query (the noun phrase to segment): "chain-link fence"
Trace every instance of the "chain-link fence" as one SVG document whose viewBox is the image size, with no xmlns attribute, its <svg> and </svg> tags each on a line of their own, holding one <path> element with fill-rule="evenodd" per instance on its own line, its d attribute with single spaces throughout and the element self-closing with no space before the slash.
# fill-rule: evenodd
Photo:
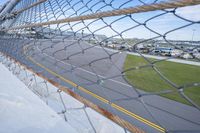
<svg viewBox="0 0 200 133">
<path fill-rule="evenodd" d="M 119 126 L 111 121 L 102 116 L 87 106 L 87 103 L 82 103 L 77 100 L 82 99 L 79 96 L 74 94 L 74 97 L 76 97 L 76 99 L 67 94 L 70 92 L 67 92 L 63 91 L 61 87 L 56 87 L 55 83 L 49 82 L 49 80 L 42 76 L 35 73 L 31 70 L 21 64 L 16 62 L 16 61 L 9 57 L 4 55 L 5 54 L 1 54 L 0 57 L 0 62 L 3 64 L 15 75 L 32 91 L 38 96 L 49 106 L 55 111 L 69 124 L 73 127 L 76 131 L 84 133 L 93 132 L 97 132 L 108 131 L 120 133 L 126 133 L 130 132 L 128 131 L 124 128 Z M 140 132 L 139 128 L 137 131 Z"/>
<path fill-rule="evenodd" d="M 0 21 L 1 27 L 0 48 L 1 52 L 11 57 L 47 80 L 58 86 L 66 87 L 61 91 L 68 91 L 91 102 L 88 106 L 100 112 L 117 123 L 125 129 L 134 132 L 139 132 L 138 128 L 146 132 L 200 132 L 200 75 L 200 65 L 199 61 L 200 57 L 200 9 L 200 0 L 180 0 L 174 1 L 146 0 L 125 0 L 121 1 L 115 0 L 20 0 L 16 6 L 10 12 L 2 15 Z M 95 132 L 96 132 L 92 122 L 88 119 Z M 62 113 L 67 121 L 65 114 L 66 108 Z M 37 91 L 48 91 L 46 90 L 38 89 Z M 40 80 L 35 82 L 40 84 Z M 47 83 L 42 81 L 42 85 Z"/>
</svg>

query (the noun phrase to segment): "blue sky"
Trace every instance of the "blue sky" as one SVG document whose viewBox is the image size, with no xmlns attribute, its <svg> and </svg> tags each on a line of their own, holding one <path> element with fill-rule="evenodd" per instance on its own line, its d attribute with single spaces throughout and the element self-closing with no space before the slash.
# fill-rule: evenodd
<svg viewBox="0 0 200 133">
<path fill-rule="evenodd" d="M 104 18 L 104 19 L 106 23 L 110 24 L 112 23 L 112 27 L 117 31 L 115 32 L 109 28 L 105 28 L 96 32 L 94 31 L 106 25 L 101 20 L 91 24 L 89 29 L 97 34 L 103 34 L 109 37 L 109 36 L 113 36 L 117 34 L 116 32 L 121 33 L 123 33 L 124 34 L 122 34 L 124 38 L 149 38 L 156 37 L 157 35 L 141 25 L 136 28 L 132 27 L 138 25 L 128 17 L 126 17 L 114 23 L 113 24 L 112 22 L 117 19 L 121 18 L 123 16 L 116 16 L 118 17 Z M 182 26 L 189 24 L 189 22 L 183 20 L 177 17 L 171 13 L 167 13 L 169 14 L 166 14 L 148 21 L 147 26 L 148 27 L 154 31 L 158 32 L 158 33 L 163 35 L 167 32 L 179 27 Z M 200 40 L 200 24 L 194 24 L 194 25 L 175 31 L 171 33 L 167 34 L 167 39 L 189 40 L 193 39 L 194 40 Z M 200 21 L 200 4 L 199 6 L 195 6 L 180 8 L 176 10 L 176 14 L 184 18 L 194 21 Z M 142 3 L 137 0 L 131 0 L 133 1 L 125 0 L 105 0 L 107 4 L 108 3 L 112 2 L 112 6 L 115 8 L 123 8 L 141 5 L 141 4 Z M 132 14 L 132 18 L 137 21 L 141 23 L 143 23 L 148 19 L 154 16 L 164 13 L 163 11 L 152 11 L 154 12 L 140 13 L 136 14 Z M 92 7 L 93 11 L 95 11 L 102 7 L 104 3 L 102 2 L 98 3 L 99 0 L 93 0 L 87 5 Z M 76 31 L 84 27 L 84 25 L 83 24 L 79 24 L 73 27 L 74 31 Z M 109 6 L 105 6 L 101 11 L 110 10 L 114 9 Z M 78 5 L 74 7 L 77 11 L 80 7 L 85 5 L 78 4 Z M 8 0 L 0 0 L 0 4 L 2 4 L 6 2 Z M 142 0 L 148 2 L 146 3 L 150 3 L 154 0 Z M 88 24 L 94 20 L 89 20 L 84 23 Z M 90 32 L 86 29 L 84 29 L 85 34 Z M 78 1 L 74 0 L 71 3 L 72 5 Z M 82 0 L 87 4 L 88 0 Z M 74 12 L 73 11 L 69 11 L 69 15 Z M 60 19 L 64 18 L 64 16 L 62 16 L 58 19 Z M 97 4 L 95 6 L 91 6 L 95 4 L 96 2 Z M 127 30 L 126 33 L 122 31 Z M 126 29 L 131 29 L 129 30 Z"/>
<path fill-rule="evenodd" d="M 122 17 L 123 16 L 116 16 L 118 17 L 114 17 L 104 18 L 104 20 L 107 24 L 111 24 L 112 28 L 119 33 L 120 33 L 124 33 L 122 34 L 124 38 L 146 38 L 144 39 L 155 37 L 158 35 L 153 32 L 152 32 L 143 26 L 142 25 L 136 28 L 132 28 L 137 25 L 137 24 L 128 17 L 123 18 L 123 19 L 113 23 L 112 22 Z M 164 35 L 164 33 L 168 32 L 176 28 L 189 24 L 191 22 L 188 22 L 175 16 L 173 13 L 169 13 L 156 18 L 155 18 L 151 20 L 147 23 L 147 27 L 148 27 L 154 31 L 158 32 L 159 34 Z M 200 40 L 200 24 L 195 24 L 175 31 L 168 34 L 167 35 L 167 39 L 182 40 L 193 40 L 191 39 L 198 41 Z M 175 13 L 181 17 L 194 21 L 200 21 L 200 6 L 192 6 L 190 7 L 178 8 Z M 105 22 L 104 24 L 100 19 L 99 21 L 95 22 L 90 25 L 90 29 L 91 31 L 96 33 L 97 34 L 103 34 L 109 37 L 110 36 L 114 36 L 118 34 L 109 28 L 105 28 L 95 32 L 98 29 L 105 26 Z M 136 14 L 132 14 L 132 18 L 133 18 L 138 21 L 138 22 L 143 23 L 148 19 L 157 15 L 164 13 L 164 11 L 154 11 L 152 12 L 140 13 Z M 129 7 L 140 5 L 142 4 L 137 0 L 132 0 L 132 1 L 125 4 L 120 8 L 124 8 Z M 130 0 L 116 0 L 112 2 L 112 6 L 116 8 L 117 8 L 124 3 Z M 79 24 L 73 27 L 74 31 L 76 31 L 84 27 L 84 25 L 83 24 Z M 102 7 L 103 3 L 99 3 L 101 4 L 96 4 L 94 8 L 93 6 L 93 11 L 95 11 L 101 7 Z M 113 10 L 109 6 L 102 9 L 103 11 L 108 10 Z M 80 8 L 81 4 L 78 5 L 80 6 L 74 7 L 76 11 Z M 84 23 L 88 24 L 94 20 L 89 20 Z M 86 29 L 84 29 L 84 32 L 89 33 L 91 33 Z M 152 0 L 147 0 L 148 4 L 152 2 Z M 94 3 L 100 0 L 93 0 L 93 3 Z M 107 3 L 112 0 L 106 0 Z M 65 17 L 63 17 L 61 15 L 60 19 Z M 91 2 L 89 6 L 93 4 L 92 3 Z M 126 30 L 128 30 L 126 32 L 122 32 Z M 72 23 L 72 25 L 74 24 L 76 23 Z M 87 1 L 89 0 L 84 0 Z M 70 12 L 69 15 L 70 17 Z"/>
<path fill-rule="evenodd" d="M 4 4 L 6 1 L 9 1 L 7 0 L 0 0 L 0 5 Z"/>
</svg>

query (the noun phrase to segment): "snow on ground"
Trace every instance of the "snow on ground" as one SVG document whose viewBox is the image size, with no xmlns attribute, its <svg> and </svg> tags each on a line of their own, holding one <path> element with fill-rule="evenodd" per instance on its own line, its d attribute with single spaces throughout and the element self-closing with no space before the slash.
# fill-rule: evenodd
<svg viewBox="0 0 200 133">
<path fill-rule="evenodd" d="M 33 93 L 18 79 L 4 66 L 0 63 L 0 133 L 75 133 L 76 131 L 58 115 Z"/>
</svg>

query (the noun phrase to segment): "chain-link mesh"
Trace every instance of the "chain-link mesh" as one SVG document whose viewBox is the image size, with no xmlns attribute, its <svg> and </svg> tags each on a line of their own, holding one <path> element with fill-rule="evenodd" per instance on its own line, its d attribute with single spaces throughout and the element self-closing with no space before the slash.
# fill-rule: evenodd
<svg viewBox="0 0 200 133">
<path fill-rule="evenodd" d="M 200 0 L 195 0 L 191 1 L 183 0 L 176 1 L 144 0 L 52 0 L 20 0 L 11 13 L 1 16 L 1 27 L 0 48 L 1 52 L 13 58 L 30 69 L 57 84 L 66 87 L 76 94 L 90 101 L 99 107 L 127 122 L 128 124 L 113 120 L 130 131 L 138 131 L 127 125 L 131 124 L 146 132 L 200 132 L 200 101 L 199 92 L 200 80 L 199 76 L 200 72 L 200 40 L 199 36 L 200 30 L 199 6 Z M 64 115 L 66 120 L 69 119 L 65 116 L 66 108 L 64 106 L 64 111 L 59 113 Z M 92 121 L 88 120 L 94 130 L 91 132 L 96 132 Z M 62 103 L 66 101 L 61 98 Z M 39 89 L 36 91 L 44 91 Z M 87 118 L 89 117 L 85 111 Z M 59 96 L 62 97 L 58 91 Z"/>
<path fill-rule="evenodd" d="M 92 132 L 100 132 L 103 130 L 108 130 L 106 126 L 103 124 L 106 124 L 109 128 L 109 130 L 113 132 L 125 133 L 129 132 L 127 130 L 119 126 L 111 121 L 100 115 L 85 104 L 82 103 L 73 98 L 62 90 L 62 88 L 58 88 L 51 84 L 46 78 L 42 77 L 41 77 L 35 73 L 29 70 L 24 66 L 23 65 L 16 62 L 11 58 L 2 54 L 0 56 L 0 62 L 3 64 L 15 75 L 32 91 L 38 96 L 49 106 L 54 110 L 68 123 L 73 127 L 76 131 L 85 133 Z M 140 132 L 139 128 L 136 132 Z"/>
</svg>

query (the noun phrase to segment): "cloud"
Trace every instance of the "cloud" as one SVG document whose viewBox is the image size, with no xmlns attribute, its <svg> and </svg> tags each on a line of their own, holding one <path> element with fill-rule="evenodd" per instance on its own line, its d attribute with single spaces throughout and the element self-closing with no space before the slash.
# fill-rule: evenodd
<svg viewBox="0 0 200 133">
<path fill-rule="evenodd" d="M 184 18 L 194 21 L 200 21 L 200 5 L 195 5 L 197 6 L 191 6 L 180 8 L 176 10 L 176 14 Z"/>
</svg>

